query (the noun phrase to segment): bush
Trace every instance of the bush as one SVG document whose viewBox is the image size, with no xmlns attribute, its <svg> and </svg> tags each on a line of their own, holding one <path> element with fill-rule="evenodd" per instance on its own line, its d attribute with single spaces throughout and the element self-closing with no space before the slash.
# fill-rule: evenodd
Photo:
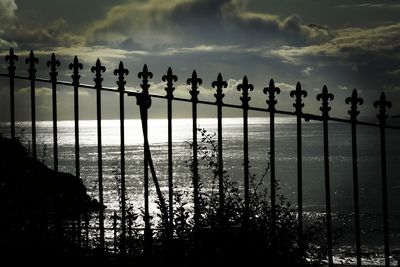
<svg viewBox="0 0 400 267">
<path fill-rule="evenodd" d="M 269 162 L 264 173 L 259 180 L 255 174 L 250 174 L 250 200 L 248 226 L 243 225 L 244 203 L 242 190 L 237 183 L 232 180 L 225 169 L 223 174 L 224 198 L 223 221 L 220 220 L 221 212 L 219 200 L 219 194 L 216 188 L 216 182 L 218 178 L 218 166 L 217 153 L 218 149 L 215 139 L 216 134 L 210 134 L 204 129 L 198 129 L 201 135 L 198 145 L 198 166 L 209 170 L 213 176 L 213 181 L 211 187 L 211 193 L 206 193 L 203 184 L 199 182 L 199 206 L 200 214 L 199 225 L 194 228 L 193 209 L 189 202 L 191 194 L 187 192 L 183 192 L 175 188 L 174 193 L 174 239 L 168 241 L 165 232 L 160 232 L 155 240 L 155 249 L 161 258 L 171 261 L 177 264 L 181 263 L 221 265 L 234 264 L 247 264 L 263 262 L 268 263 L 272 266 L 299 266 L 319 264 L 325 257 L 321 225 L 312 225 L 304 230 L 304 242 L 300 245 L 297 233 L 297 211 L 283 195 L 276 195 L 276 225 L 272 229 L 270 197 L 266 188 L 262 189 L 265 178 L 269 170 Z M 193 157 L 186 162 L 187 167 L 193 172 Z M 168 229 L 165 221 L 160 220 L 159 227 Z M 275 192 L 279 192 L 279 184 L 277 183 Z M 188 142 L 192 149 L 193 144 Z"/>
</svg>

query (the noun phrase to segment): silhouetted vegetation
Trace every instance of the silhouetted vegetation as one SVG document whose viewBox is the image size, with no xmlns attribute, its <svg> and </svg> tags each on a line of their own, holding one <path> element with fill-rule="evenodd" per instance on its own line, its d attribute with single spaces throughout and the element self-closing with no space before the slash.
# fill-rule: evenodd
<svg viewBox="0 0 400 267">
<path fill-rule="evenodd" d="M 6 256 L 17 255 L 17 259 L 29 260 L 24 255 L 34 255 L 51 258 L 53 252 L 59 249 L 61 251 L 67 247 L 73 246 L 72 237 L 75 233 L 77 217 L 83 217 L 101 208 L 96 200 L 90 198 L 81 179 L 71 174 L 53 171 L 38 160 L 33 159 L 28 151 L 17 138 L 12 140 L 0 136 L 0 208 L 2 216 L 0 223 L 0 249 Z"/>
<path fill-rule="evenodd" d="M 199 184 L 199 193 L 200 225 L 195 227 L 193 217 L 193 209 L 191 197 L 191 193 L 178 188 L 174 190 L 174 233 L 173 240 L 168 240 L 166 231 L 159 231 L 154 240 L 154 257 L 166 262 L 177 264 L 216 265 L 239 264 L 254 264 L 262 262 L 266 262 L 275 266 L 291 266 L 320 265 L 326 258 L 326 252 L 323 225 L 316 223 L 305 228 L 302 246 L 297 235 L 297 211 L 283 195 L 277 195 L 276 218 L 276 225 L 272 233 L 270 197 L 264 182 L 269 170 L 268 162 L 262 177 L 258 177 L 254 174 L 250 174 L 250 209 L 248 225 L 243 225 L 244 204 L 243 191 L 238 183 L 232 179 L 226 170 L 224 170 L 224 197 L 223 222 L 219 218 L 221 211 L 219 201 L 219 194 L 215 187 L 218 176 L 217 146 L 214 134 L 207 133 L 206 129 L 198 129 L 201 135 L 201 139 L 198 145 L 199 167 L 209 171 L 213 177 L 210 190 L 205 190 L 203 183 Z M 160 217 L 158 228 L 167 229 L 167 225 Z M 188 168 L 193 169 L 193 160 L 189 159 L 186 163 Z M 280 187 L 276 183 L 277 193 Z"/>
<path fill-rule="evenodd" d="M 114 254 L 107 252 L 103 253 L 101 260 L 110 263 L 143 263 L 172 264 L 181 266 L 192 265 L 202 265 L 253 264 L 261 262 L 267 262 L 276 266 L 291 266 L 320 265 L 326 258 L 324 232 L 322 225 L 315 224 L 305 229 L 302 246 L 297 235 L 297 211 L 283 195 L 277 195 L 276 224 L 274 233 L 271 228 L 271 216 L 270 195 L 264 183 L 269 170 L 268 162 L 261 178 L 250 173 L 250 208 L 248 224 L 244 225 L 244 204 L 243 191 L 239 183 L 232 179 L 227 171 L 223 172 L 224 196 L 224 209 L 220 208 L 219 192 L 217 188 L 218 171 L 217 146 L 214 136 L 203 129 L 198 129 L 201 136 L 198 145 L 199 167 L 203 176 L 211 175 L 211 184 L 206 187 L 200 181 L 199 188 L 199 204 L 200 214 L 199 225 L 194 226 L 192 193 L 179 188 L 174 188 L 174 224 L 173 239 L 168 234 L 168 223 L 159 211 L 157 220 L 153 220 L 157 229 L 153 231 L 153 244 L 150 258 L 144 257 L 143 248 L 144 235 L 138 219 L 144 215 L 135 213 L 129 198 L 125 195 L 126 203 L 126 255 L 121 258 L 120 237 L 120 216 L 115 217 L 117 225 Z M 87 195 L 86 189 L 81 180 L 70 174 L 54 172 L 41 162 L 32 159 L 27 151 L 18 140 L 10 140 L 0 136 L 0 146 L 1 200 L 0 204 L 6 220 L 1 220 L 3 238 L 0 249 L 16 253 L 35 255 L 51 258 L 53 251 L 64 251 L 61 255 L 77 261 L 90 263 L 100 259 L 93 256 L 99 255 L 96 246 L 84 248 L 84 241 L 79 248 L 67 236 L 71 234 L 64 230 L 57 232 L 58 226 L 70 228 L 69 222 L 73 222 L 79 216 L 87 223 L 90 214 L 100 208 L 98 203 Z M 120 211 L 122 210 L 121 194 L 126 193 L 121 191 L 118 164 L 113 169 Z M 193 161 L 191 157 L 186 163 L 188 169 L 193 170 Z M 88 237 L 96 244 L 96 233 Z"/>
</svg>

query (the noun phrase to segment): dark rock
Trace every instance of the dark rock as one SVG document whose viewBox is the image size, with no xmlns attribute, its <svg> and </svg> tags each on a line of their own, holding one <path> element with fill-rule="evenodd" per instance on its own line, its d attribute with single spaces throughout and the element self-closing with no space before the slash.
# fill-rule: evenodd
<svg viewBox="0 0 400 267">
<path fill-rule="evenodd" d="M 87 194 L 87 190 L 80 178 L 68 173 L 56 172 L 37 160 L 32 159 L 29 155 L 27 151 L 18 139 L 12 140 L 0 136 L 0 209 L 2 213 L 7 219 L 0 222 L 1 226 L 10 226 L 14 228 L 21 224 L 26 225 L 26 223 L 39 217 L 43 220 L 51 221 L 57 218 L 61 219 L 76 218 L 79 213 L 81 215 L 100 210 L 101 208 L 97 200 L 93 199 Z"/>
</svg>

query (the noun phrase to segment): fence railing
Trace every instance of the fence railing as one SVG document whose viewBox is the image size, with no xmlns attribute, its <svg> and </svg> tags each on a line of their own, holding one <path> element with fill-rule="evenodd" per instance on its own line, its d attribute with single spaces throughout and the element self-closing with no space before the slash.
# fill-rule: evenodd
<svg viewBox="0 0 400 267">
<path fill-rule="evenodd" d="M 297 167 L 298 233 L 299 243 L 302 244 L 303 222 L 303 192 L 302 149 L 302 121 L 314 120 L 323 122 L 326 222 L 329 266 L 333 266 L 333 252 L 330 167 L 328 125 L 330 121 L 350 124 L 351 130 L 354 201 L 354 213 L 357 265 L 361 267 L 361 254 L 358 170 L 357 161 L 357 125 L 362 125 L 380 128 L 381 166 L 385 265 L 389 267 L 390 261 L 386 156 L 386 129 L 400 129 L 400 127 L 387 124 L 387 109 L 391 107 L 391 102 L 387 101 L 384 93 L 381 94 L 380 99 L 373 103 L 378 110 L 378 124 L 358 120 L 359 111 L 358 106 L 364 103 L 355 89 L 345 102 L 350 105 L 348 113 L 350 117 L 346 119 L 329 116 L 331 102 L 335 96 L 324 86 L 321 93 L 317 95 L 317 100 L 321 102 L 321 115 L 305 113 L 302 110 L 304 106 L 302 99 L 308 95 L 298 82 L 295 89 L 289 95 L 294 98 L 293 111 L 276 110 L 276 96 L 281 92 L 272 79 L 263 92 L 267 95 L 267 108 L 251 107 L 249 94 L 254 88 L 245 75 L 237 89 L 242 92 L 241 105 L 223 103 L 224 94 L 222 90 L 228 86 L 220 73 L 211 86 L 216 89 L 215 102 L 199 100 L 199 87 L 202 83 L 195 70 L 187 81 L 190 86 L 190 99 L 174 97 L 174 84 L 177 80 L 170 67 L 162 79 L 166 84 L 166 95 L 149 94 L 149 81 L 153 76 L 145 64 L 138 76 L 142 81 L 141 92 L 130 91 L 125 89 L 126 82 L 125 78 L 129 73 L 121 61 L 114 73 L 117 78 L 117 88 L 106 87 L 102 85 L 103 75 L 106 69 L 98 59 L 90 71 L 94 73 L 94 85 L 80 84 L 80 72 L 83 67 L 76 56 L 68 67 L 72 72 L 72 82 L 58 80 L 57 68 L 61 65 L 53 53 L 47 65 L 50 69 L 50 78 L 41 78 L 36 76 L 38 60 L 32 50 L 25 61 L 28 66 L 28 76 L 16 75 L 16 63 L 18 57 L 11 48 L 5 59 L 8 63 L 8 73 L 1 73 L 0 77 L 9 78 L 10 100 L 10 116 L 11 138 L 15 138 L 15 80 L 30 80 L 32 143 L 32 155 L 36 160 L 36 129 L 35 96 L 36 82 L 50 83 L 52 91 L 53 135 L 54 170 L 58 172 L 57 115 L 57 85 L 74 87 L 73 95 L 75 138 L 75 173 L 78 179 L 81 175 L 79 141 L 79 88 L 96 90 L 98 153 L 98 193 L 100 205 L 103 205 L 102 119 L 101 96 L 103 91 L 119 94 L 121 181 L 121 219 L 114 213 L 113 220 L 114 236 L 118 224 L 117 220 L 121 220 L 120 252 L 125 253 L 127 245 L 127 234 L 132 234 L 131 221 L 126 230 L 126 222 L 132 220 L 126 210 L 125 162 L 124 99 L 125 95 L 136 97 L 140 108 L 144 140 L 144 246 L 144 253 L 151 250 L 152 233 L 149 210 L 149 167 L 155 183 L 157 182 L 147 137 L 148 110 L 151 106 L 151 98 L 167 100 L 168 140 L 168 207 L 160 191 L 157 191 L 164 217 L 168 224 L 169 236 L 173 235 L 173 187 L 172 116 L 173 102 L 189 102 L 192 106 L 193 131 L 192 135 L 193 161 L 193 191 L 194 227 L 198 227 L 200 212 L 198 205 L 199 197 L 198 153 L 197 148 L 197 108 L 199 104 L 217 107 L 218 169 L 219 205 L 219 224 L 224 225 L 224 180 L 222 133 L 223 108 L 241 109 L 243 113 L 244 208 L 243 224 L 246 228 L 249 218 L 249 162 L 248 139 L 248 111 L 259 111 L 269 114 L 270 164 L 270 183 L 272 219 L 272 231 L 275 226 L 276 205 L 275 148 L 275 114 L 297 117 Z M 81 244 L 84 231 L 87 235 L 84 239 L 88 242 L 89 225 L 87 219 L 79 216 L 77 224 L 77 243 Z M 101 209 L 98 218 L 100 250 L 105 250 L 105 236 L 104 213 Z M 82 223 L 83 218 L 86 231 L 81 229 Z M 276 241 L 272 236 L 272 244 Z"/>
</svg>

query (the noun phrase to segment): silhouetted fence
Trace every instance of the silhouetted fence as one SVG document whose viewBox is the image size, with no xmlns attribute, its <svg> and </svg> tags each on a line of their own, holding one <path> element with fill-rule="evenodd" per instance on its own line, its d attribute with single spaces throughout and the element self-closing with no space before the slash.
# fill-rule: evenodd
<svg viewBox="0 0 400 267">
<path fill-rule="evenodd" d="M 249 163 L 248 140 L 248 111 L 259 111 L 269 114 L 270 164 L 270 183 L 272 219 L 272 230 L 275 226 L 276 199 L 275 154 L 275 115 L 295 116 L 297 120 L 297 173 L 298 217 L 298 238 L 301 245 L 303 229 L 303 200 L 302 189 L 303 185 L 302 160 L 302 121 L 316 120 L 323 123 L 324 162 L 325 178 L 326 218 L 328 253 L 329 266 L 333 265 L 332 213 L 331 208 L 329 146 L 328 125 L 330 121 L 348 123 L 351 128 L 354 200 L 354 212 L 357 265 L 361 266 L 361 255 L 358 172 L 357 161 L 357 124 L 380 128 L 381 148 L 381 168 L 383 211 L 385 265 L 389 266 L 390 247 L 389 241 L 388 209 L 385 129 L 400 129 L 400 127 L 387 125 L 387 109 L 392 106 L 383 93 L 374 105 L 378 110 L 379 124 L 358 121 L 358 108 L 363 102 L 354 88 L 351 96 L 346 99 L 346 103 L 350 105 L 348 120 L 329 116 L 330 103 L 334 98 L 325 85 L 316 99 L 322 102 L 320 115 L 304 113 L 302 99 L 308 95 L 298 82 L 295 89 L 289 93 L 294 99 L 294 111 L 277 110 L 275 107 L 277 103 L 276 96 L 281 92 L 272 79 L 263 92 L 268 96 L 266 108 L 251 107 L 249 94 L 254 88 L 245 75 L 237 89 L 242 92 L 241 105 L 223 103 L 224 94 L 222 89 L 228 86 L 220 73 L 211 86 L 216 89 L 215 102 L 198 100 L 199 91 L 197 87 L 203 83 L 194 70 L 187 82 L 191 87 L 189 99 L 174 97 L 174 84 L 177 80 L 170 67 L 162 79 L 166 84 L 166 95 L 157 95 L 149 94 L 149 80 L 153 76 L 145 64 L 138 76 L 142 80 L 141 93 L 125 90 L 125 78 L 129 73 L 121 61 L 114 73 L 117 78 L 117 88 L 104 87 L 102 74 L 106 69 L 98 59 L 91 70 L 95 75 L 94 85 L 80 84 L 80 71 L 83 67 L 76 56 L 68 68 L 72 71 L 72 82 L 60 81 L 57 77 L 57 68 L 61 65 L 53 53 L 47 65 L 50 69 L 50 79 L 36 77 L 36 66 L 39 62 L 32 51 L 25 61 L 28 66 L 28 76 L 16 75 L 15 63 L 18 59 L 12 48 L 5 58 L 8 63 L 8 73 L 0 76 L 9 78 L 11 138 L 15 138 L 15 105 L 14 96 L 16 79 L 30 81 L 32 137 L 32 157 L 37 158 L 36 145 L 36 129 L 35 94 L 36 82 L 50 83 L 52 90 L 53 133 L 54 143 L 54 170 L 58 171 L 57 118 L 57 85 L 74 87 L 75 161 L 76 176 L 80 178 L 79 123 L 79 88 L 96 89 L 97 111 L 98 163 L 98 193 L 100 205 L 103 205 L 102 131 L 101 96 L 102 90 L 119 94 L 120 119 L 121 197 L 121 218 L 113 213 L 111 230 L 114 234 L 114 241 L 117 242 L 117 233 L 120 229 L 120 253 L 126 253 L 129 238 L 133 232 L 132 214 L 126 211 L 125 186 L 125 163 L 124 100 L 125 94 L 137 97 L 137 104 L 140 108 L 144 140 L 144 230 L 144 236 L 143 249 L 145 254 L 151 250 L 152 231 L 149 210 L 149 166 L 154 182 L 158 185 L 151 156 L 147 135 L 148 110 L 151 106 L 151 98 L 163 99 L 167 101 L 168 139 L 168 207 L 164 200 L 158 186 L 156 186 L 163 217 L 168 223 L 168 232 L 171 239 L 174 231 L 173 197 L 172 124 L 172 107 L 174 101 L 188 102 L 192 105 L 193 137 L 193 189 L 194 229 L 198 226 L 200 213 L 199 208 L 199 186 L 197 136 L 197 108 L 199 104 L 216 106 L 218 125 L 218 176 L 220 212 L 219 213 L 219 223 L 224 226 L 224 201 L 222 129 L 223 107 L 242 109 L 243 116 L 244 203 L 243 227 L 248 226 L 249 212 Z M 72 224 L 73 232 L 78 234 L 74 237 L 79 245 L 89 245 L 91 227 L 87 217 L 83 218 L 79 215 L 76 222 Z M 105 249 L 105 238 L 104 211 L 100 210 L 98 224 L 100 251 Z M 271 243 L 275 242 L 273 234 Z M 114 248 L 117 253 L 116 244 Z"/>
</svg>

